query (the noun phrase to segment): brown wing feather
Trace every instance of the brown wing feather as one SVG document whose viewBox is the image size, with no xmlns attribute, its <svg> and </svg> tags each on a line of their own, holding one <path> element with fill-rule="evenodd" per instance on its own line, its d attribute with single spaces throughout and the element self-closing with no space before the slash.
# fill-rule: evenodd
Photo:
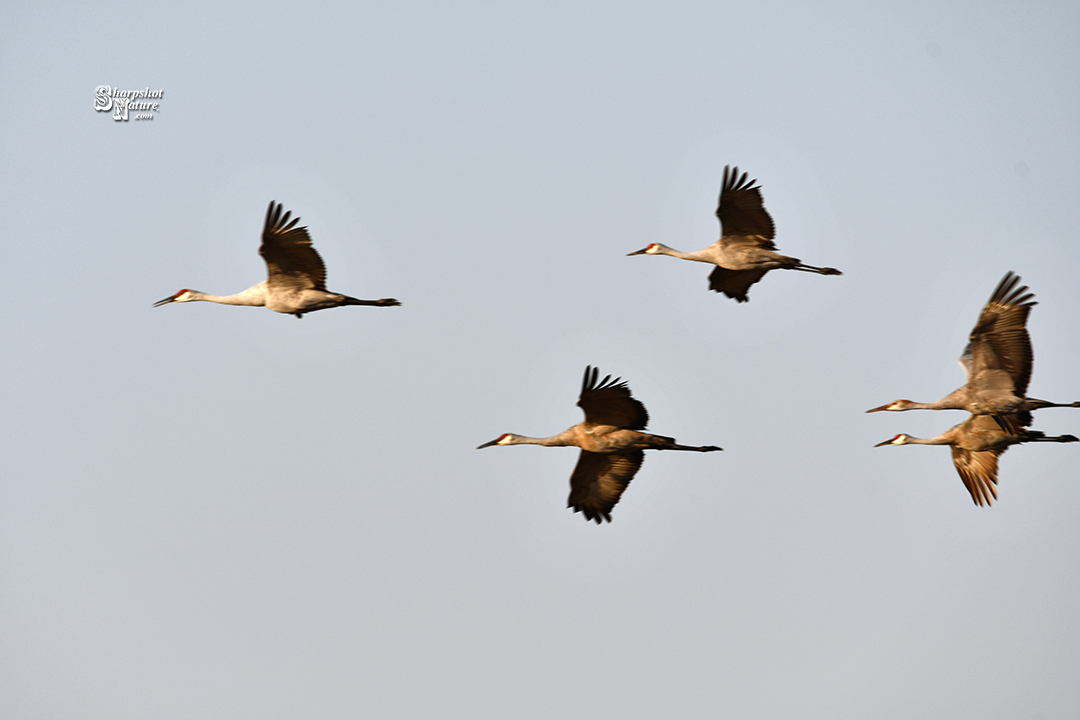
<svg viewBox="0 0 1080 720">
<path fill-rule="evenodd" d="M 1013 379 L 1013 391 L 1019 398 L 1025 395 L 1030 378 L 1033 361 L 1033 353 L 1029 334 L 1026 328 L 1026 323 L 1032 307 L 1037 304 L 1027 286 L 1017 287 L 1021 279 L 1010 271 L 1004 277 L 980 314 L 980 318 L 970 334 L 971 362 L 971 372 L 976 373 L 988 369 L 1001 368 Z"/>
<path fill-rule="evenodd" d="M 270 284 L 291 286 L 300 289 L 313 289 L 325 291 L 326 270 L 323 261 L 314 248 L 306 227 L 295 227 L 299 221 L 299 217 L 289 220 L 291 212 L 283 212 L 282 204 L 271 201 L 268 209 L 259 251 L 268 266 L 268 280 Z"/>
<path fill-rule="evenodd" d="M 748 301 L 747 293 L 750 287 L 761 279 L 768 270 L 767 269 L 738 271 L 716 266 L 709 276 L 709 284 L 710 290 L 723 293 L 729 297 L 735 299 L 740 303 Z"/>
<path fill-rule="evenodd" d="M 755 186 L 756 180 L 747 180 L 749 174 L 743 173 L 740 178 L 738 168 L 725 167 L 722 187 L 716 212 L 721 224 L 721 240 L 725 243 L 750 243 L 769 249 L 776 249 L 772 240 L 775 236 L 774 224 L 769 214 L 764 208 L 759 186 Z"/>
<path fill-rule="evenodd" d="M 577 512 L 582 512 L 587 520 L 592 520 L 599 524 L 603 521 L 611 521 L 611 511 L 642 464 L 644 457 L 644 451 L 635 450 L 619 454 L 609 454 L 595 453 L 583 450 L 570 479 L 571 490 L 568 499 L 568 507 Z"/>
<path fill-rule="evenodd" d="M 995 450 L 975 451 L 959 448 L 954 445 L 951 449 L 954 464 L 960 477 L 977 505 L 991 505 L 993 500 L 997 500 L 996 489 L 998 467 L 997 458 L 1002 451 Z"/>
<path fill-rule="evenodd" d="M 598 382 L 599 369 L 587 366 L 584 375 L 581 392 L 577 405 L 583 409 L 587 423 L 599 425 L 609 425 L 625 429 L 644 430 L 648 422 L 648 414 L 642 403 L 632 397 L 628 385 L 619 378 L 612 380 L 610 375 Z"/>
</svg>

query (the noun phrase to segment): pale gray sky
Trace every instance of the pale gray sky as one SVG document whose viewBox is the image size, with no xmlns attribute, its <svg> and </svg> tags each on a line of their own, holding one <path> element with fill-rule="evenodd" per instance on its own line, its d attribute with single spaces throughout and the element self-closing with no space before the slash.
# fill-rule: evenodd
<svg viewBox="0 0 1080 720">
<path fill-rule="evenodd" d="M 1040 301 L 1029 322 L 1037 359 L 1030 394 L 1055 401 L 1080 400 L 1077 205 L 1080 189 L 1080 6 L 1070 3 L 398 2 L 348 4 L 14 4 L 0 8 L 0 83 L 9 108 L 0 121 L 3 246 L 0 464 L 0 714 L 5 718 L 657 718 L 1076 718 L 1080 713 L 1080 445 L 1018 446 L 1002 457 L 998 504 L 975 508 L 943 448 L 872 448 L 896 433 L 931 436 L 964 419 L 961 413 L 863 414 L 892 399 L 935 400 L 963 382 L 956 361 L 978 312 L 1006 270 L 1018 272 Z M 564 509 L 575 449 L 473 448 L 505 432 L 551 435 L 582 419 L 574 404 L 585 364 L 622 377 L 649 409 L 654 432 L 726 449 L 722 454 L 651 453 L 608 524 L 599 527 Z M 781 251 L 846 274 L 770 273 L 741 305 L 707 291 L 707 265 L 626 254 L 654 241 L 693 251 L 716 240 L 714 203 L 726 163 L 759 178 Z M 184 287 L 228 295 L 265 278 L 258 237 L 271 198 L 302 218 L 327 263 L 329 288 L 362 298 L 399 297 L 403 308 L 338 308 L 297 319 L 261 309 L 151 303 Z M 95 86 L 165 90 L 153 121 L 116 122 L 93 109 Z M 1042 410 L 1036 428 L 1080 435 L 1080 411 Z"/>
</svg>

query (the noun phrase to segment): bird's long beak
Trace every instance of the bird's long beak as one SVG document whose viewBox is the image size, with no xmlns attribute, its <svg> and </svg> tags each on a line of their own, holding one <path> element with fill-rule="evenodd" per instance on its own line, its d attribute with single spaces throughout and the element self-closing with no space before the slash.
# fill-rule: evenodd
<svg viewBox="0 0 1080 720">
<path fill-rule="evenodd" d="M 647 247 L 640 250 L 633 252 L 627 254 L 627 256 L 632 256 L 636 255 L 645 254 L 648 247 Z"/>
<path fill-rule="evenodd" d="M 892 444 L 895 438 L 890 438 L 890 439 L 880 443 L 877 444 L 873 447 L 880 447 Z"/>
<path fill-rule="evenodd" d="M 497 445 L 502 436 L 494 440 L 483 444 L 477 447 L 476 449 L 482 449 L 491 446 Z"/>
<path fill-rule="evenodd" d="M 153 307 L 161 306 L 175 301 L 175 296 L 171 296 L 154 303 Z"/>
<path fill-rule="evenodd" d="M 867 410 L 866 413 L 868 413 L 880 411 L 884 411 L 888 408 L 891 403 L 886 405 L 885 405 Z"/>
</svg>

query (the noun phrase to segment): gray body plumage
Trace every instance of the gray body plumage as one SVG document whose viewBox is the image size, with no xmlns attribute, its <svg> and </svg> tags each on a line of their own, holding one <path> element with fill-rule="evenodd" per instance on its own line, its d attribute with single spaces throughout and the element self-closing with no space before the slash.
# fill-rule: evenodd
<svg viewBox="0 0 1080 720">
<path fill-rule="evenodd" d="M 628 386 L 618 378 L 612 380 L 610 375 L 599 381 L 599 369 L 588 366 L 585 371 L 578 405 L 585 413 L 585 421 L 551 437 L 536 438 L 507 433 L 492 441 L 481 445 L 478 449 L 496 445 L 576 446 L 582 450 L 570 480 L 571 489 L 567 506 L 599 524 L 605 520 L 611 522 L 611 511 L 642 464 L 646 449 L 708 452 L 722 450 L 714 446 L 681 446 L 672 438 L 643 432 L 648 422 L 648 414 L 642 403 L 632 397 Z"/>
<path fill-rule="evenodd" d="M 295 315 L 299 319 L 306 313 L 333 307 L 352 305 L 385 306 L 397 306 L 401 303 L 395 299 L 363 300 L 328 291 L 325 286 L 326 272 L 325 264 L 314 248 L 306 227 L 297 227 L 300 217 L 290 220 L 291 212 L 284 212 L 281 204 L 271 201 L 268 208 L 259 252 L 267 264 L 268 278 L 242 292 L 226 296 L 212 295 L 195 290 L 185 289 L 154 304 L 155 307 L 173 302 L 206 301 L 229 305 L 252 306 L 264 306 L 276 312 Z"/>
<path fill-rule="evenodd" d="M 969 336 L 969 341 L 959 360 L 967 379 L 965 385 L 935 402 L 923 403 L 902 399 L 867 411 L 903 411 L 915 409 L 962 409 L 977 415 L 994 415 L 1004 431 L 1014 430 L 1032 424 L 1031 410 L 1049 407 L 1080 407 L 1080 402 L 1062 404 L 1026 397 L 1033 364 L 1033 351 L 1026 324 L 1031 308 L 1037 304 L 1027 286 L 1019 286 L 1020 278 L 1010 271 L 1002 279 L 982 311 Z"/>
<path fill-rule="evenodd" d="M 989 505 L 997 498 L 996 489 L 998 470 L 997 458 L 1012 445 L 1033 442 L 1077 442 L 1078 438 L 1072 435 L 1046 436 L 1043 432 L 1020 429 L 1009 433 L 990 415 L 972 415 L 964 422 L 933 438 L 916 438 L 902 433 L 875 446 L 919 444 L 924 445 L 951 445 L 953 464 L 976 505 Z M 1017 426 L 1017 418 L 1011 418 L 1008 424 Z"/>
<path fill-rule="evenodd" d="M 791 269 L 827 275 L 841 275 L 840 270 L 805 265 L 797 258 L 782 255 L 776 251 L 774 223 L 763 205 L 759 186 L 744 173 L 740 176 L 737 168 L 725 167 L 723 182 L 716 213 L 721 225 L 721 236 L 718 241 L 701 250 L 689 253 L 676 250 L 660 243 L 654 243 L 628 255 L 667 255 L 683 259 L 712 264 L 716 266 L 709 276 L 710 289 L 724 294 L 738 302 L 746 302 L 748 289 L 772 269 Z"/>
</svg>

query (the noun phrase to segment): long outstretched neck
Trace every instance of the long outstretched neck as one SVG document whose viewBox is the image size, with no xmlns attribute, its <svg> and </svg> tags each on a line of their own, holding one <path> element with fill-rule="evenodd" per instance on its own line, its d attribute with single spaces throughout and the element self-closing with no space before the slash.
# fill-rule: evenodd
<svg viewBox="0 0 1080 720">
<path fill-rule="evenodd" d="M 542 438 L 537 438 L 512 434 L 508 434 L 496 444 L 507 445 L 519 445 L 523 444 L 547 446 L 550 447 L 573 446 L 577 446 L 574 436 L 568 430 L 553 436 Z"/>
<path fill-rule="evenodd" d="M 495 446 L 522 445 L 526 444 L 546 446 L 579 446 L 572 428 L 557 435 L 544 438 L 537 438 L 518 435 L 511 433 L 505 433 L 494 440 L 479 446 L 477 449 Z"/>
<path fill-rule="evenodd" d="M 193 290 L 188 290 L 189 300 L 194 301 L 207 301 L 221 304 L 241 306 L 265 306 L 265 289 L 261 283 L 244 291 L 232 295 L 222 296 L 212 295 Z"/>
<path fill-rule="evenodd" d="M 937 401 L 928 403 L 916 402 L 908 402 L 907 407 L 899 408 L 905 410 L 918 409 L 929 409 L 933 410 L 946 409 L 964 409 L 963 405 L 951 401 L 950 398 L 944 398 Z"/>
<path fill-rule="evenodd" d="M 956 435 L 956 426 L 942 434 L 932 438 L 922 438 L 914 437 L 904 434 L 900 434 L 889 440 L 878 444 L 876 447 L 880 447 L 890 445 L 906 445 L 910 444 L 931 445 L 951 445 L 955 441 Z"/>
<path fill-rule="evenodd" d="M 938 445 L 948 445 L 952 444 L 953 438 L 951 435 L 940 435 L 933 438 L 920 438 L 908 436 L 904 444 Z"/>
<path fill-rule="evenodd" d="M 715 264 L 714 259 L 706 250 L 702 250 L 691 252 L 684 252 L 665 246 L 660 246 L 660 249 L 656 251 L 656 254 L 663 254 L 672 256 L 677 258 L 707 263 Z"/>
<path fill-rule="evenodd" d="M 964 388 L 960 388 L 947 396 L 931 403 L 924 403 L 901 399 L 865 412 L 890 411 L 903 411 L 917 409 L 929 409 L 933 410 L 948 409 L 966 409 L 966 404 L 964 394 Z"/>
</svg>

